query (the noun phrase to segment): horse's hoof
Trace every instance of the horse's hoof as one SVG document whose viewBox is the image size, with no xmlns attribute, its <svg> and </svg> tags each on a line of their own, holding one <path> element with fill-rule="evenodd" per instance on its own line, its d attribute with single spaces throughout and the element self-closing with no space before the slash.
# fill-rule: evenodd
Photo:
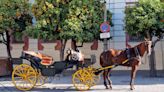
<svg viewBox="0 0 164 92">
<path fill-rule="evenodd" d="M 130 89 L 130 90 L 134 90 L 136 88 L 133 87 L 131 88 Z"/>
<path fill-rule="evenodd" d="M 109 89 L 107 86 L 106 89 Z"/>
<path fill-rule="evenodd" d="M 110 86 L 111 91 L 112 90 L 112 86 Z"/>
</svg>

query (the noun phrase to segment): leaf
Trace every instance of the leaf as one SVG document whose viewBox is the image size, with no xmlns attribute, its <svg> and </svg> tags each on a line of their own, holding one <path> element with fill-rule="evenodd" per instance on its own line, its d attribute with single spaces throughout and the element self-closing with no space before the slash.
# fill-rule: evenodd
<svg viewBox="0 0 164 92">
<path fill-rule="evenodd" d="M 145 33 L 147 31 L 153 36 L 157 36 L 155 35 L 154 34 L 161 33 L 159 32 L 162 28 L 159 26 L 163 25 L 159 23 L 159 17 L 161 17 L 161 15 L 159 14 L 164 14 L 163 8 L 164 6 L 159 0 L 139 0 L 139 4 L 138 2 L 137 6 L 131 7 L 127 7 L 125 11 L 126 14 L 125 19 L 126 26 L 125 29 L 128 33 L 133 35 L 134 34 L 136 35 L 140 33 Z M 147 35 L 145 34 L 140 34 L 144 37 Z M 162 34 L 158 34 L 160 35 Z M 162 16 L 164 17 L 163 15 Z"/>
</svg>

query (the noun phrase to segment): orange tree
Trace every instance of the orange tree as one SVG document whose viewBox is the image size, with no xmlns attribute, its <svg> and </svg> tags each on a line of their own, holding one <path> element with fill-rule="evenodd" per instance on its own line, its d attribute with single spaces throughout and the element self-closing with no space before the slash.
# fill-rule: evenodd
<svg viewBox="0 0 164 92">
<path fill-rule="evenodd" d="M 1 42 L 4 43 L 7 47 L 7 52 L 10 59 L 12 57 L 10 51 L 10 39 L 11 35 L 17 34 L 17 36 L 20 35 L 23 30 L 25 30 L 25 27 L 32 24 L 32 18 L 30 14 L 30 5 L 28 1 L 29 0 L 1 0 L 0 3 L 0 36 L 2 36 Z M 17 33 L 19 32 L 20 34 Z"/>
<path fill-rule="evenodd" d="M 99 26 L 103 21 L 103 3 L 100 2 L 100 0 L 34 0 L 37 1 L 33 4 L 32 8 L 32 12 L 34 15 L 36 19 L 36 22 L 35 26 L 31 26 L 27 27 L 27 29 L 26 33 L 30 36 L 36 38 L 40 38 L 52 40 L 57 40 L 55 39 L 61 40 L 62 44 L 62 47 L 60 51 L 60 59 L 63 60 L 64 56 L 65 45 L 70 38 L 76 42 L 82 42 L 91 41 L 94 39 L 98 39 L 99 37 Z M 111 18 L 111 14 L 108 12 L 109 14 L 108 19 L 110 19 Z"/>
<path fill-rule="evenodd" d="M 161 40 L 163 38 L 164 34 L 164 23 L 162 21 L 164 17 L 164 3 L 163 3 L 159 0 L 139 0 L 139 1 L 136 5 L 136 6 L 131 7 L 127 7 L 125 12 L 126 14 L 125 21 L 126 19 L 126 26 L 125 28 L 128 33 L 132 35 L 140 34 L 142 37 L 147 39 L 153 42 L 152 49 L 152 53 L 150 57 L 151 72 L 151 76 L 156 76 L 155 65 L 155 55 L 154 48 L 157 42 Z M 158 38 L 154 40 L 153 37 L 154 37 Z"/>
</svg>

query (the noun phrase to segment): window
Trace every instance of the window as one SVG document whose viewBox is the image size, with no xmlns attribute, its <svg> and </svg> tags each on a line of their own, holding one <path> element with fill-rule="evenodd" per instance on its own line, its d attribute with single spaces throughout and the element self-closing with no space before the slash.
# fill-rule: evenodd
<svg viewBox="0 0 164 92">
<path fill-rule="evenodd" d="M 126 0 L 127 3 L 132 2 L 138 2 L 138 0 Z"/>
<path fill-rule="evenodd" d="M 138 1 L 139 0 L 126 0 L 126 6 L 134 6 Z"/>
</svg>

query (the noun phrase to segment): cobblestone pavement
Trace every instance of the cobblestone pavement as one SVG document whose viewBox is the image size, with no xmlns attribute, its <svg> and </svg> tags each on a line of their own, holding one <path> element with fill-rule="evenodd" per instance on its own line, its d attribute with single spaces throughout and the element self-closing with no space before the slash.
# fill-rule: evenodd
<svg viewBox="0 0 164 92">
<path fill-rule="evenodd" d="M 103 87 L 103 83 L 102 76 L 99 83 L 95 86 L 89 90 L 85 92 L 147 92 L 164 92 L 164 77 L 151 77 L 139 75 L 137 75 L 135 82 L 135 90 L 131 91 L 130 89 L 129 82 L 130 78 L 129 74 L 120 75 L 116 74 L 118 75 L 113 74 L 111 77 L 111 79 L 113 83 L 113 88 L 112 90 L 108 89 L 105 89 L 104 85 Z M 72 80 L 72 76 L 70 75 L 61 75 L 63 76 L 50 77 L 48 78 L 47 83 L 42 86 L 36 87 L 34 88 L 30 91 L 28 92 L 79 92 L 81 91 L 76 91 L 74 87 L 73 88 Z M 12 77 L 0 77 L 0 92 L 22 92 L 18 90 L 17 90 L 12 83 L 11 78 Z"/>
</svg>

